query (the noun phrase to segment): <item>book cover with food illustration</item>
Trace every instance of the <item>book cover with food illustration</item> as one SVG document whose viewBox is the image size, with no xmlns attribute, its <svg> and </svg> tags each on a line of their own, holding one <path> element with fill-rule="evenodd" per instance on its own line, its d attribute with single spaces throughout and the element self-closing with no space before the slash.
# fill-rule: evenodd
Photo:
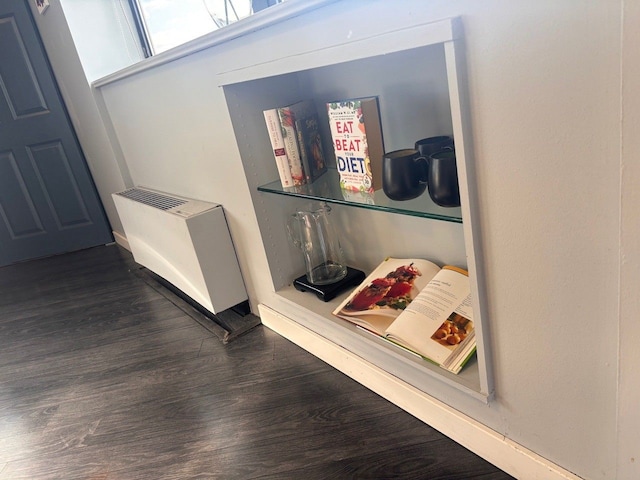
<svg viewBox="0 0 640 480">
<path fill-rule="evenodd" d="M 333 314 L 413 352 L 430 361 L 457 374 L 475 351 L 475 338 L 468 275 L 465 270 L 451 266 L 440 267 L 434 263 L 423 259 L 407 259 L 387 258 L 334 310 Z"/>
<path fill-rule="evenodd" d="M 370 205 L 375 205 L 375 194 L 363 191 L 356 191 L 341 189 L 341 192 L 343 199 L 349 202 Z"/>
<path fill-rule="evenodd" d="M 290 169 L 289 162 L 285 149 L 280 120 L 278 116 L 277 109 L 270 109 L 263 112 L 277 168 L 280 181 L 283 187 L 290 187 L 294 185 Z"/>
<path fill-rule="evenodd" d="M 304 101 L 299 103 L 292 109 L 295 116 L 295 122 L 296 132 L 298 136 L 298 144 L 307 184 L 314 182 L 320 176 L 328 170 L 326 164 L 320 131 L 320 123 L 316 108 L 314 103 L 310 101 Z"/>
<path fill-rule="evenodd" d="M 327 110 L 333 146 L 336 158 L 336 166 L 340 176 L 340 187 L 345 190 L 357 191 L 371 193 L 382 187 L 382 158 L 384 154 L 384 148 L 379 109 L 377 97 L 342 100 L 327 103 Z"/>
<path fill-rule="evenodd" d="M 296 116 L 295 111 L 300 105 L 296 104 L 278 108 L 277 110 L 280 121 L 285 150 L 289 162 L 290 172 L 295 186 L 305 185 L 307 183 L 298 142 L 298 137 L 296 129 L 295 120 Z"/>
</svg>

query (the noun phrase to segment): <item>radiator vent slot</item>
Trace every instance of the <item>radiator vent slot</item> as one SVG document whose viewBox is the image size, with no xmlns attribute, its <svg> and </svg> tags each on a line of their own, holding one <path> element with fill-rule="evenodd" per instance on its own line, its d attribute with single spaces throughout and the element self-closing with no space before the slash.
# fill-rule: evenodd
<svg viewBox="0 0 640 480">
<path fill-rule="evenodd" d="M 184 205 L 187 201 L 147 190 L 143 190 L 138 188 L 132 188 L 116 194 L 141 203 L 154 207 L 161 210 L 168 210 L 177 206 Z"/>
</svg>

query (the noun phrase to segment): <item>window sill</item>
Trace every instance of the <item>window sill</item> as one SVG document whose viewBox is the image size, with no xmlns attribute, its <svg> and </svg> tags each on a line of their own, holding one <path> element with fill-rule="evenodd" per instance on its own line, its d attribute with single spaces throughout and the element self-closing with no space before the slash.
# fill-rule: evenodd
<svg viewBox="0 0 640 480">
<path fill-rule="evenodd" d="M 338 0 L 287 0 L 286 2 L 273 6 L 230 25 L 200 37 L 169 50 L 145 59 L 137 63 L 92 82 L 92 88 L 99 88 L 139 73 L 171 62 L 206 49 L 226 42 L 291 18 Z"/>
</svg>

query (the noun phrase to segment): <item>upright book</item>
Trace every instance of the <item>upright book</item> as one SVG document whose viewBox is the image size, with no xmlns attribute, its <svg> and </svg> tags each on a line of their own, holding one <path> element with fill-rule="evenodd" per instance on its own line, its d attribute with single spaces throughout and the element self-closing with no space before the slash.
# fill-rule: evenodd
<svg viewBox="0 0 640 480">
<path fill-rule="evenodd" d="M 371 193 L 382 187 L 382 160 L 384 153 L 384 145 L 377 97 L 350 99 L 327 103 L 327 110 L 333 145 L 336 157 L 336 164 L 340 177 L 341 189 Z"/>
<path fill-rule="evenodd" d="M 289 163 L 285 148 L 280 121 L 278 114 L 277 109 L 270 109 L 263 112 L 276 164 L 280 180 L 283 187 L 289 187 L 294 186 L 293 178 L 290 170 Z"/>
<path fill-rule="evenodd" d="M 387 258 L 334 310 L 333 314 L 418 355 L 454 373 L 458 373 L 475 352 L 476 346 L 468 274 L 465 270 L 451 266 L 440 267 L 432 262 L 422 259 L 407 259 Z"/>
<path fill-rule="evenodd" d="M 302 156 L 299 145 L 298 135 L 296 127 L 296 114 L 300 115 L 300 110 L 304 108 L 305 102 L 298 102 L 290 105 L 278 108 L 277 110 L 281 126 L 285 149 L 289 162 L 290 170 L 293 180 L 294 185 L 298 186 L 307 184 L 307 178 L 302 161 Z"/>
<path fill-rule="evenodd" d="M 303 101 L 291 107 L 295 118 L 295 125 L 298 141 L 299 150 L 307 183 L 310 184 L 327 171 L 319 124 L 319 117 L 314 103 L 310 101 Z"/>
</svg>

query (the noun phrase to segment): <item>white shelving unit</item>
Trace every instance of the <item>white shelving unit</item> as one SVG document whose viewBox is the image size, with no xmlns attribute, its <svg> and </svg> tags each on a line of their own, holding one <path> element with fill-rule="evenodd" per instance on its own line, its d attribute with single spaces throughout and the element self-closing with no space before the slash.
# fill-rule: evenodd
<svg viewBox="0 0 640 480">
<path fill-rule="evenodd" d="M 484 305 L 475 191 L 472 152 L 466 95 L 461 22 L 457 19 L 446 19 L 401 30 L 384 32 L 299 54 L 241 66 L 218 75 L 218 83 L 223 87 L 258 221 L 273 283 L 273 294 L 262 302 L 265 307 L 336 346 L 426 393 L 445 385 L 462 391 L 483 401 L 488 401 L 493 391 L 487 346 L 488 330 Z M 471 361 L 458 376 L 403 351 L 331 315 L 332 311 L 346 293 L 326 304 L 311 294 L 296 291 L 290 283 L 304 272 L 301 255 L 288 241 L 284 227 L 287 215 L 324 199 L 333 205 L 332 214 L 340 232 L 349 265 L 368 272 L 386 256 L 409 257 L 420 256 L 441 263 L 453 263 L 467 268 L 470 274 L 477 342 L 477 358 Z M 312 98 L 322 116 L 327 101 L 375 95 L 379 97 L 386 151 L 411 147 L 416 140 L 433 135 L 454 134 L 462 204 L 460 209 L 444 209 L 433 205 L 427 193 L 412 202 L 384 202 L 368 205 L 343 199 L 338 196 L 283 192 L 277 188 L 277 173 L 262 113 L 266 109 Z M 325 152 L 332 152 L 327 124 L 325 134 Z"/>
</svg>

